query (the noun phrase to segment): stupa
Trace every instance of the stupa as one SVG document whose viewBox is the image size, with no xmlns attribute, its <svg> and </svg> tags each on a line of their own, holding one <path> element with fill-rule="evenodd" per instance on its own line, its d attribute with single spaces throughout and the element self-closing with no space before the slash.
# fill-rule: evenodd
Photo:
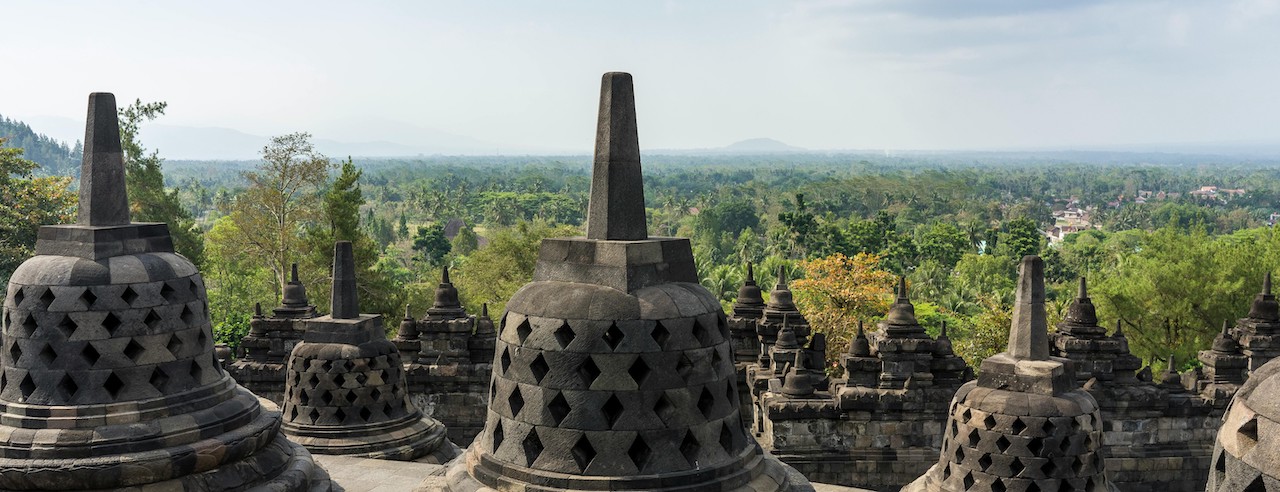
<svg viewBox="0 0 1280 492">
<path fill-rule="evenodd" d="M 257 397 L 235 383 L 215 359 L 204 282 L 193 263 L 175 253 L 166 223 L 132 223 L 125 187 L 125 171 L 114 95 L 107 93 L 90 94 L 79 193 L 78 223 L 40 227 L 35 256 L 21 265 L 11 277 L 6 298 L 0 367 L 0 490 L 329 490 L 331 482 L 307 451 L 278 432 L 281 415 L 263 408 Z"/>
<path fill-rule="evenodd" d="M 408 400 L 404 378 L 404 370 L 397 347 L 386 338 L 381 315 L 359 313 L 352 242 L 340 241 L 335 244 L 331 311 L 329 315 L 307 320 L 303 339 L 290 354 L 286 379 L 283 432 L 315 453 L 351 455 L 384 459 L 443 463 L 455 457 L 460 450 L 446 438 L 445 426 L 423 414 Z"/>
<path fill-rule="evenodd" d="M 903 488 L 903 492 L 942 491 L 950 492 L 1057 491 L 1070 490 L 1087 492 L 1116 491 L 1106 475 L 1102 449 L 1103 424 L 1096 400 L 1077 385 L 1071 361 L 1051 356 L 1045 307 L 1044 262 L 1037 256 L 1026 256 L 1021 262 L 1008 349 L 983 361 L 977 380 L 963 385 L 954 397 L 939 461 L 920 478 Z"/>
<path fill-rule="evenodd" d="M 508 303 L 497 343 L 488 419 L 484 430 L 446 476 L 447 491 L 489 490 L 561 491 L 644 490 L 788 491 L 813 490 L 807 480 L 765 452 L 743 431 L 728 328 L 717 298 L 699 284 L 688 239 L 648 237 L 631 75 L 607 72 L 603 78 L 586 237 L 543 239 L 532 282 L 521 288 Z"/>
</svg>

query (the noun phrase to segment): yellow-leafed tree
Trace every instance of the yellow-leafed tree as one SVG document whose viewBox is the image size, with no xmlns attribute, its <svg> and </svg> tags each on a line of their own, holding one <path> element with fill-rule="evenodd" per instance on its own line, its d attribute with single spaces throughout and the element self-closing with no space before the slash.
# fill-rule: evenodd
<svg viewBox="0 0 1280 492">
<path fill-rule="evenodd" d="M 892 289 L 896 279 L 893 274 L 880 268 L 879 257 L 871 254 L 859 253 L 851 257 L 839 253 L 826 257 L 802 261 L 801 265 L 806 277 L 793 281 L 791 286 L 797 306 L 809 322 L 815 332 L 825 333 L 828 341 L 828 358 L 832 359 L 843 351 L 857 331 L 858 320 L 863 320 L 869 330 L 873 325 L 870 320 L 883 316 L 890 306 Z"/>
</svg>

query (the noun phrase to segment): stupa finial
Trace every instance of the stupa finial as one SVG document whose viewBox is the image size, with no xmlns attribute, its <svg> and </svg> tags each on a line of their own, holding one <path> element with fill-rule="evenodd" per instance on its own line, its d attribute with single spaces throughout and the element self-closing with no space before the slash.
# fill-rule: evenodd
<svg viewBox="0 0 1280 492">
<path fill-rule="evenodd" d="M 1010 334 L 1008 351 L 1014 358 L 1028 360 L 1049 360 L 1049 347 L 1045 301 L 1044 262 L 1039 256 L 1029 255 L 1023 258 L 1021 262 Z"/>
<path fill-rule="evenodd" d="M 586 229 L 587 238 L 601 240 L 643 240 L 648 238 L 644 204 L 644 199 L 632 76 L 622 72 L 610 72 L 603 75 L 601 89 L 595 150 Z"/>
<path fill-rule="evenodd" d="M 352 245 L 351 241 L 339 241 L 335 243 L 334 256 L 333 279 L 330 316 L 335 319 L 355 319 L 359 317 L 359 312 Z"/>
<path fill-rule="evenodd" d="M 92 93 L 89 97 L 88 110 L 79 191 L 78 224 L 90 226 L 114 226 L 131 224 L 126 187 L 124 162 L 115 97 L 110 93 Z"/>
</svg>

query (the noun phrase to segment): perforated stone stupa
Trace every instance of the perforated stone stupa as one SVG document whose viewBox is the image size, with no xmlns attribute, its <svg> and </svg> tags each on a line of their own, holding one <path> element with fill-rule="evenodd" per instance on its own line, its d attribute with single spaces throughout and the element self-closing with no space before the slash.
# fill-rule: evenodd
<svg viewBox="0 0 1280 492">
<path fill-rule="evenodd" d="M 454 458 L 460 450 L 446 438 L 444 425 L 423 415 L 407 398 L 400 355 L 394 344 L 386 338 L 381 315 L 359 314 L 353 254 L 350 241 L 339 241 L 335 246 L 331 314 L 307 320 L 303 339 L 290 354 L 286 382 L 283 432 L 315 453 L 354 455 L 374 458 L 442 463 Z"/>
<path fill-rule="evenodd" d="M 34 257 L 22 264 L 11 277 L 4 306 L 0 385 L 0 490 L 91 490 L 129 488 L 133 490 L 329 490 L 329 479 L 307 451 L 278 433 L 280 414 L 264 409 L 252 393 L 236 385 L 215 360 L 203 280 L 193 263 L 175 253 L 166 223 L 131 223 L 125 187 L 125 173 L 114 95 L 106 93 L 90 94 L 77 224 L 41 227 Z"/>
<path fill-rule="evenodd" d="M 954 397 L 938 464 L 902 490 L 906 492 L 939 491 L 1009 492 L 1064 491 L 1100 492 L 1118 490 L 1107 480 L 1102 450 L 1102 422 L 1096 400 L 1077 385 L 1071 361 L 1050 356 L 1045 307 L 1044 262 L 1037 256 L 1026 256 L 1021 263 L 1008 350 L 983 361 L 977 381 L 964 384 Z"/>
<path fill-rule="evenodd" d="M 1227 412 L 1217 437 L 1207 491 L 1212 492 L 1280 492 L 1280 358 L 1262 365 L 1238 391 Z"/>
<path fill-rule="evenodd" d="M 647 237 L 631 75 L 609 72 L 603 78 L 586 238 L 544 239 L 532 282 L 520 289 L 507 304 L 497 344 L 488 420 L 483 432 L 447 475 L 448 490 L 657 490 L 772 491 L 813 490 L 804 478 L 766 453 L 743 431 L 728 326 L 716 297 L 698 284 L 690 244 L 684 239 Z"/>
</svg>

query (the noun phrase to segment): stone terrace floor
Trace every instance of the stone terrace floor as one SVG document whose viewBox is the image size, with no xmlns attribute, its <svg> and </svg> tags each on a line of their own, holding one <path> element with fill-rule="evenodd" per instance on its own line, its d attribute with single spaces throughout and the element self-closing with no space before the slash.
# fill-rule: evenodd
<svg viewBox="0 0 1280 492">
<path fill-rule="evenodd" d="M 327 470 L 334 482 L 348 492 L 397 492 L 410 491 L 430 485 L 436 480 L 443 480 L 445 465 L 395 461 L 328 455 L 312 455 Z M 814 483 L 817 492 L 870 492 L 863 489 Z"/>
</svg>

